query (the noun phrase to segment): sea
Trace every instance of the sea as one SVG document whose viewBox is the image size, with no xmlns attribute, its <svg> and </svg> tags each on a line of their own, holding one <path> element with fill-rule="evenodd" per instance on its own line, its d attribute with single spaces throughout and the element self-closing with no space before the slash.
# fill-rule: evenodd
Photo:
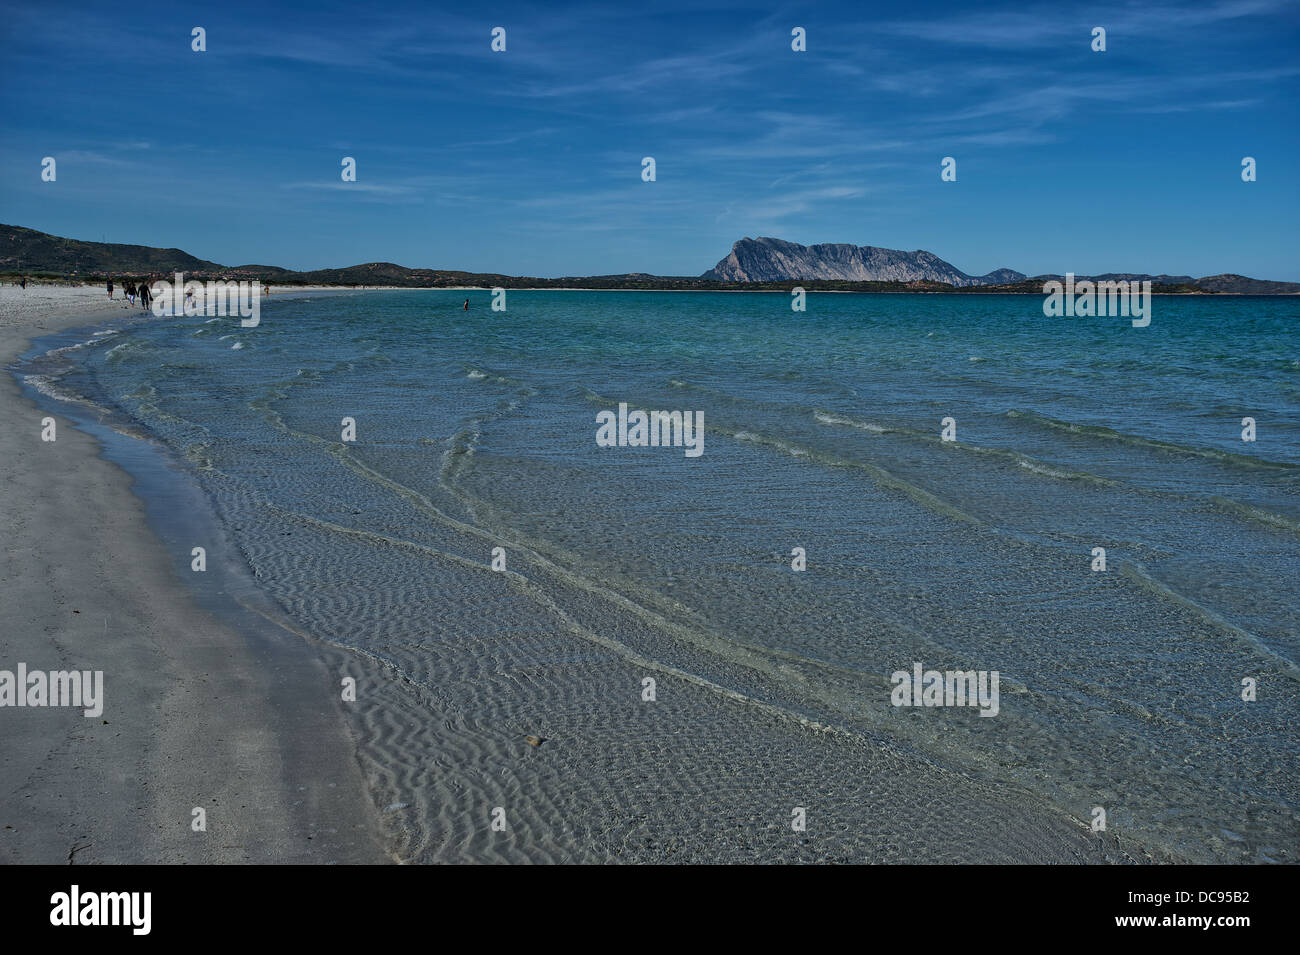
<svg viewBox="0 0 1300 955">
<path fill-rule="evenodd" d="M 824 737 L 903 754 L 929 774 L 1035 807 L 1098 840 L 1106 832 L 1139 859 L 1263 863 L 1300 860 L 1300 297 L 1156 296 L 1145 328 L 1123 317 L 1046 317 L 1039 295 L 810 293 L 801 312 L 786 293 L 509 290 L 497 311 L 488 291 L 372 290 L 271 295 L 255 328 L 205 314 L 126 321 L 38 343 L 15 370 L 30 388 L 84 407 L 123 440 L 147 442 L 199 488 L 242 573 L 287 629 L 383 681 L 356 733 L 369 778 L 410 859 L 449 860 L 506 836 L 488 826 L 498 806 L 521 820 L 499 858 L 636 859 L 709 840 L 719 805 L 761 815 L 711 748 L 717 739 L 803 735 L 757 776 L 796 778 Z M 996 715 L 969 705 L 898 706 L 898 674 L 920 670 L 998 673 Z M 597 441 L 600 414 L 621 408 L 688 415 L 703 451 Z M 886 849 L 852 833 L 872 822 L 847 815 L 834 822 L 847 861 L 1030 861 L 930 844 L 929 827 Z M 853 765 L 820 761 L 813 793 L 770 794 L 769 842 L 789 833 L 791 810 L 834 788 L 843 806 L 868 801 L 874 783 Z M 713 858 L 749 859 L 731 837 Z M 177 540 L 179 576 L 194 542 Z"/>
</svg>

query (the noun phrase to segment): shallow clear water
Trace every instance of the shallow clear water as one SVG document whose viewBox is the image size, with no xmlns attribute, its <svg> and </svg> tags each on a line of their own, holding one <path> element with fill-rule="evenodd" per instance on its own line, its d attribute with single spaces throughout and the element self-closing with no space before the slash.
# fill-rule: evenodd
<svg viewBox="0 0 1300 955">
<path fill-rule="evenodd" d="M 811 295 L 801 315 L 783 294 L 513 292 L 504 314 L 489 310 L 487 293 L 406 291 L 271 299 L 257 328 L 200 317 L 144 322 L 35 368 L 161 440 L 192 465 L 259 581 L 304 630 L 372 657 L 472 720 L 477 696 L 521 694 L 517 660 L 485 676 L 482 659 L 516 652 L 558 625 L 582 639 L 554 643 L 548 664 L 612 654 L 766 705 L 773 711 L 906 748 L 968 777 L 1029 792 L 1078 821 L 1102 805 L 1126 838 L 1195 861 L 1294 861 L 1300 857 L 1298 695 L 1300 687 L 1300 299 L 1158 297 L 1147 329 L 1118 318 L 1045 319 L 1037 296 Z M 890 673 L 923 667 L 1001 672 L 1001 712 L 990 720 L 969 709 L 892 708 Z M 702 412 L 705 450 L 597 447 L 595 414 L 622 401 L 635 408 Z M 484 571 L 499 545 L 517 579 Z M 791 571 L 792 548 L 806 548 L 807 571 Z M 340 441 L 343 417 L 356 419 L 356 442 Z M 1258 680 L 1258 700 L 1241 700 L 1244 677 Z M 956 442 L 941 441 L 942 418 L 956 419 Z M 1106 548 L 1107 571 L 1092 570 L 1093 548 Z M 1245 416 L 1256 419 L 1257 441 L 1241 440 Z"/>
</svg>

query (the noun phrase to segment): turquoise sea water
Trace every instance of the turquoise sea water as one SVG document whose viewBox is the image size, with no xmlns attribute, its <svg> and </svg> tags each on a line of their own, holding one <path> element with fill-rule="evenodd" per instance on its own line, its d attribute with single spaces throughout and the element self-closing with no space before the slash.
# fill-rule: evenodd
<svg viewBox="0 0 1300 955">
<path fill-rule="evenodd" d="M 1149 328 L 1118 318 L 1044 318 L 1039 296 L 810 295 L 803 314 L 783 294 L 508 292 L 506 312 L 491 312 L 487 292 L 406 291 L 271 298 L 256 329 L 204 316 L 147 321 L 28 367 L 162 442 L 193 469 L 259 582 L 301 629 L 365 653 L 423 688 L 463 683 L 442 707 L 473 709 L 477 694 L 525 692 L 479 675 L 486 637 L 506 643 L 551 619 L 586 637 L 577 645 L 658 665 L 800 719 L 900 745 L 968 777 L 1029 792 L 1085 825 L 1098 805 L 1128 840 L 1198 862 L 1300 860 L 1300 594 L 1300 298 L 1156 297 Z M 891 707 L 890 673 L 925 668 L 1000 671 L 1000 714 Z M 601 448 L 595 443 L 596 413 L 619 406 L 703 413 L 705 453 L 695 459 L 674 448 Z M 524 582 L 507 593 L 482 582 L 496 546 Z M 791 570 L 791 549 L 806 549 L 807 571 Z M 342 419 L 355 419 L 356 442 L 341 441 Z M 1257 680 L 1257 700 L 1242 701 L 1242 679 Z M 955 419 L 956 441 L 941 440 L 942 419 Z M 1244 417 L 1255 419 L 1256 441 L 1242 441 Z M 1106 571 L 1092 570 L 1096 547 L 1106 548 Z"/>
</svg>

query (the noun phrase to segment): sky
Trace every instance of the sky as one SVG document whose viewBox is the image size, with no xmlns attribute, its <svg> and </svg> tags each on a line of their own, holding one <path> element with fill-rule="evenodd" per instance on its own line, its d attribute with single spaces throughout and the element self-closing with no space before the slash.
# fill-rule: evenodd
<svg viewBox="0 0 1300 955">
<path fill-rule="evenodd" d="M 548 277 L 636 272 L 698 276 L 747 235 L 928 250 L 970 274 L 1006 267 L 1030 274 L 1129 271 L 1200 276 L 1225 272 L 1300 282 L 1300 0 L 1204 0 L 1198 3 L 809 3 L 769 6 L 746 3 L 467 4 L 401 3 L 16 3 L 0 0 L 0 222 L 81 239 L 173 247 L 225 265 L 263 264 L 308 270 L 370 262 Z M 356 159 L 356 182 L 341 181 L 343 157 Z M 1256 160 L 1256 182 L 1242 182 L 1242 158 Z M 943 157 L 956 159 L 956 181 L 941 180 Z M 56 181 L 40 178 L 46 156 L 56 158 Z M 505 52 L 491 50 L 493 28 L 505 29 Z M 806 52 L 791 49 L 794 28 L 806 30 Z M 1106 51 L 1092 50 L 1094 27 L 1106 29 Z M 194 27 L 205 29 L 206 51 L 191 49 Z M 655 158 L 655 182 L 643 181 L 643 157 Z"/>
</svg>

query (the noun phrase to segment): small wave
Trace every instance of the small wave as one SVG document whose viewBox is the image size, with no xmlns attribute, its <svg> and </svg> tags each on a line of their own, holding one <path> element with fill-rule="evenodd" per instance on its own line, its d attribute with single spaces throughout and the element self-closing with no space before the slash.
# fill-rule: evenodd
<svg viewBox="0 0 1300 955">
<path fill-rule="evenodd" d="M 532 386 L 524 381 L 467 364 L 464 367 L 467 379 L 475 381 L 490 381 L 496 384 L 511 386 L 518 389 L 528 395 L 536 395 L 538 391 Z"/>
<path fill-rule="evenodd" d="M 1018 466 L 1033 473 L 1062 480 L 1084 481 L 1104 486 L 1117 486 L 1118 482 L 1089 473 L 1057 467 L 1030 457 L 1014 450 L 962 443 L 950 442 L 951 446 L 970 452 L 1000 457 L 1015 461 Z M 907 429 L 886 427 L 878 424 L 819 411 L 814 416 L 817 421 L 824 424 L 849 427 L 877 434 L 900 434 L 930 442 L 940 442 L 941 438 Z"/>
<path fill-rule="evenodd" d="M 81 350 L 93 345 L 102 343 L 92 338 L 85 341 L 52 349 L 44 354 L 42 358 L 60 358 L 67 354 Z"/>
<path fill-rule="evenodd" d="M 1057 478 L 1068 479 L 1074 476 L 1069 472 L 1059 470 L 1027 458 L 1023 458 L 1017 462 L 1019 466 L 1034 473 Z"/>
<path fill-rule="evenodd" d="M 215 470 L 212 454 L 211 455 L 212 445 L 205 442 L 186 444 L 183 453 L 184 458 L 199 470 L 206 471 L 211 471 Z"/>
<path fill-rule="evenodd" d="M 1014 462 L 1020 467 L 1032 473 L 1061 480 L 1079 481 L 1106 487 L 1120 487 L 1122 482 L 1103 477 L 1087 472 L 1073 470 L 1048 463 L 1011 449 L 953 442 L 953 446 L 972 453 L 1003 458 Z"/>
<path fill-rule="evenodd" d="M 26 384 L 41 394 L 59 401 L 74 403 L 91 404 L 88 401 L 70 392 L 66 392 L 56 386 L 54 377 L 42 374 L 27 374 L 23 379 Z"/>
<path fill-rule="evenodd" d="M 1063 480 L 1082 481 L 1108 486 L 1116 486 L 1117 482 L 1084 472 L 1080 472 L 1054 467 L 1023 455 L 1017 455 L 1017 462 L 1018 466 L 1036 474 Z"/>
<path fill-rule="evenodd" d="M 146 349 L 148 346 L 134 339 L 127 338 L 123 341 L 114 345 L 104 353 L 106 362 L 117 364 L 129 357 L 134 351 Z"/>
<path fill-rule="evenodd" d="M 1271 512 L 1249 504 L 1218 495 L 1212 495 L 1209 499 L 1213 504 L 1222 509 L 1256 522 L 1294 533 L 1300 533 L 1300 522 L 1282 515 Z"/>
<path fill-rule="evenodd" d="M 1198 457 L 1223 463 L 1252 468 L 1297 469 L 1299 465 L 1213 449 L 1182 445 L 1118 431 L 1104 426 L 1081 424 L 1062 420 L 1031 412 L 1013 409 L 1006 412 L 1007 417 L 1025 420 L 1046 427 L 1096 439 L 1112 441 L 1168 452 Z"/>
<path fill-rule="evenodd" d="M 596 404 L 603 405 L 607 407 L 617 407 L 618 399 L 610 398 L 602 395 L 586 387 L 580 386 L 577 389 L 585 400 L 591 403 Z"/>
<path fill-rule="evenodd" d="M 809 457 L 810 451 L 774 438 L 747 431 L 736 431 L 731 436 L 737 440 L 770 446 L 796 457 Z"/>
<path fill-rule="evenodd" d="M 747 409 L 761 409 L 781 413 L 804 414 L 812 413 L 815 409 L 809 406 L 782 400 L 768 400 L 758 397 L 737 395 L 700 384 L 676 378 L 669 378 L 666 383 L 672 388 L 688 390 L 694 393 L 723 401 L 732 406 Z"/>
<path fill-rule="evenodd" d="M 236 350 L 244 348 L 243 342 L 237 342 L 231 346 L 231 350 Z"/>
<path fill-rule="evenodd" d="M 865 461 L 844 458 L 794 445 L 777 438 L 747 430 L 731 430 L 711 425 L 707 430 L 738 440 L 771 448 L 801 459 L 828 467 L 855 469 L 866 473 L 880 486 L 901 492 L 928 509 L 949 518 L 971 524 L 980 524 L 984 522 L 921 487 L 899 477 L 884 468 Z"/>
<path fill-rule="evenodd" d="M 1300 669 L 1294 661 L 1270 646 L 1259 636 L 1231 623 L 1216 612 L 1174 589 L 1148 572 L 1145 567 L 1135 562 L 1123 561 L 1120 565 L 1121 573 L 1147 590 L 1190 611 L 1214 628 L 1239 640 L 1277 663 L 1282 672 L 1292 679 L 1300 682 Z"/>
<path fill-rule="evenodd" d="M 59 402 L 78 405 L 92 410 L 98 417 L 100 423 L 108 426 L 111 430 L 128 437 L 142 439 L 144 435 L 117 420 L 112 410 L 78 393 L 64 390 L 57 385 L 58 378 L 41 374 L 28 374 L 23 376 L 23 382 L 46 397 Z"/>
<path fill-rule="evenodd" d="M 878 434 L 888 433 L 891 429 L 871 422 L 857 420 L 824 412 L 819 411 L 814 414 L 814 418 L 821 423 L 831 425 L 841 425 Z"/>
</svg>

